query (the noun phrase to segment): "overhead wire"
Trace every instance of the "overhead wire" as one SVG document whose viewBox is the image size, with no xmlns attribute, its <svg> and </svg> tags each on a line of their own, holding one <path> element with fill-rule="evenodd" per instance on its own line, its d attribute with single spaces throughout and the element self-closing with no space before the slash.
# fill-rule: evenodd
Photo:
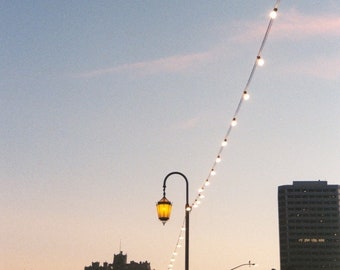
<svg viewBox="0 0 340 270">
<path fill-rule="evenodd" d="M 206 187 L 210 185 L 210 181 L 212 176 L 216 175 L 216 169 L 217 165 L 221 162 L 222 158 L 222 154 L 226 147 L 228 143 L 228 139 L 232 130 L 237 124 L 237 118 L 243 104 L 243 103 L 249 99 L 249 87 L 252 81 L 255 72 L 257 67 L 263 65 L 264 61 L 262 57 L 262 53 L 269 34 L 274 20 L 277 16 L 280 0 L 277 0 L 272 11 L 270 13 L 270 19 L 265 33 L 263 38 L 251 71 L 245 86 L 242 91 L 242 94 L 227 130 L 225 136 L 224 136 L 217 153 L 216 158 L 212 165 L 208 175 L 199 189 L 197 195 L 194 200 L 190 205 L 190 211 L 199 206 L 203 198 L 205 197 L 204 192 Z M 184 220 L 177 240 L 175 248 L 170 259 L 170 262 L 168 266 L 168 270 L 173 270 L 175 259 L 178 253 L 178 249 L 183 245 L 181 243 L 184 238 L 185 224 L 185 220 Z"/>
</svg>

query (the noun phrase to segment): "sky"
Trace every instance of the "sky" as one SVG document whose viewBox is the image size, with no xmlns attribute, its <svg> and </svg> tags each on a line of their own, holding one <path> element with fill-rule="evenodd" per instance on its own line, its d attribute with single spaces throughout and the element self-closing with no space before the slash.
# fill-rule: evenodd
<svg viewBox="0 0 340 270">
<path fill-rule="evenodd" d="M 164 176 L 173 171 L 183 172 L 189 180 L 189 197 L 191 202 L 209 174 L 250 74 L 269 21 L 269 14 L 276 2 L 271 0 L 179 1 L 13 1 L 0 2 L 0 49 L 0 150 L 0 268 L 15 270 L 60 270 L 81 269 L 95 261 L 109 261 L 121 250 L 128 255 L 128 261 L 148 261 L 155 270 L 166 270 L 176 245 L 184 217 L 185 184 L 182 178 L 175 175 L 167 180 L 167 198 L 173 202 L 172 216 L 165 226 L 157 219 L 155 204 L 161 198 Z M 256 269 L 279 269 L 279 245 L 277 199 L 277 187 L 298 180 L 326 180 L 330 184 L 339 184 L 340 140 L 340 4 L 338 0 L 308 1 L 280 1 L 278 16 L 274 21 L 262 54 L 266 64 L 257 68 L 248 91 L 251 99 L 243 103 L 237 119 L 239 124 L 232 129 L 225 149 L 200 206 L 190 213 L 190 268 L 195 270 L 212 269 L 229 269 L 250 260 L 258 265 Z M 180 248 L 173 269 L 184 269 L 184 248 Z"/>
</svg>

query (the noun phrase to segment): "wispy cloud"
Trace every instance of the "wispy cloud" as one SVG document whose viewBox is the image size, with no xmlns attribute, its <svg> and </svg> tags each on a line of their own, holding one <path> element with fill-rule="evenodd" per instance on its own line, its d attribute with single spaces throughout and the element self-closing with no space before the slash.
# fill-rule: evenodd
<svg viewBox="0 0 340 270">
<path fill-rule="evenodd" d="M 115 74 L 126 72 L 139 75 L 151 75 L 159 73 L 172 73 L 187 72 L 196 68 L 204 66 L 220 57 L 225 55 L 226 51 L 225 44 L 217 44 L 212 48 L 204 52 L 172 56 L 157 59 L 138 62 L 119 65 L 107 68 L 93 70 L 76 75 L 76 77 L 90 78 L 99 76 Z M 281 11 L 271 30 L 270 39 L 278 40 L 287 39 L 304 40 L 302 39 L 311 38 L 319 36 L 330 37 L 340 37 L 340 17 L 332 14 L 320 15 L 306 15 L 293 9 L 285 13 Z M 237 22 L 237 25 L 243 24 L 245 30 L 239 35 L 229 37 L 229 41 L 238 44 L 253 42 L 255 39 L 260 42 L 264 34 L 266 27 L 263 23 L 256 23 L 248 21 L 249 22 Z M 326 62 L 321 60 L 320 63 Z M 338 63 L 336 59 L 334 61 Z"/>
<path fill-rule="evenodd" d="M 340 17 L 332 14 L 322 15 L 304 15 L 295 10 L 293 10 L 283 15 L 280 19 L 280 23 L 276 24 L 273 30 L 273 39 L 293 39 L 297 44 L 301 40 L 322 38 L 323 39 L 327 38 L 328 40 L 338 38 L 340 37 Z M 306 58 L 300 62 L 295 62 L 285 71 L 288 73 L 303 74 L 323 79 L 334 80 L 339 79 L 340 75 L 340 58 L 338 54 L 334 55 L 327 53 L 320 55 L 316 55 Z"/>
<path fill-rule="evenodd" d="M 144 75 L 149 75 L 161 72 L 172 73 L 186 71 L 193 68 L 197 66 L 203 65 L 211 61 L 214 57 L 213 52 L 204 52 L 200 53 L 197 53 L 185 55 L 172 56 L 149 61 L 139 62 L 127 64 L 119 65 L 111 68 L 99 69 L 83 73 L 78 75 L 78 77 L 92 77 L 123 72 L 127 71 L 137 73 Z"/>
<path fill-rule="evenodd" d="M 325 36 L 340 36 L 340 17 L 337 15 L 328 14 L 322 15 L 305 15 L 295 10 L 292 10 L 287 13 L 283 13 L 281 17 L 279 17 L 280 21 L 281 22 L 277 23 L 273 29 L 273 33 L 274 37 L 285 37 L 293 35 L 296 38 L 302 39 L 320 35 Z"/>
<path fill-rule="evenodd" d="M 311 59 L 304 60 L 304 62 L 296 62 L 292 65 L 286 66 L 281 68 L 282 74 L 297 74 L 308 75 L 317 78 L 329 80 L 339 80 L 340 76 L 340 56 L 331 58 L 329 57 L 319 57 Z"/>
<path fill-rule="evenodd" d="M 306 15 L 292 8 L 289 12 L 280 12 L 272 27 L 270 35 L 271 39 L 282 39 L 287 38 L 303 39 L 318 36 L 329 36 L 334 37 L 340 35 L 340 17 L 334 14 L 314 15 Z M 232 40 L 235 42 L 243 43 L 252 41 L 256 38 L 262 37 L 265 30 L 263 23 L 246 22 L 243 24 L 245 29 L 242 33 L 233 37 Z"/>
<path fill-rule="evenodd" d="M 271 28 L 269 39 L 272 41 L 280 41 L 285 40 L 288 42 L 293 42 L 297 47 L 300 41 L 303 47 L 306 40 L 317 43 L 318 39 L 338 40 L 340 36 L 340 16 L 332 14 L 314 15 L 306 15 L 292 8 L 289 12 L 281 12 Z M 285 66 L 281 67 L 282 72 L 286 74 L 295 74 L 308 75 L 322 79 L 337 80 L 340 76 L 340 59 L 338 54 L 324 53 L 325 54 L 310 55 L 310 57 L 304 57 L 303 59 L 295 60 L 293 65 Z M 245 31 L 241 34 L 232 38 L 233 43 L 246 44 L 250 42 L 254 42 L 255 39 L 260 40 L 265 30 L 264 26 L 259 23 L 255 23 L 247 22 L 245 25 Z"/>
<path fill-rule="evenodd" d="M 198 126 L 202 120 L 200 116 L 195 116 L 197 117 L 188 118 L 190 119 L 185 119 L 184 121 L 177 123 L 175 127 L 173 128 L 178 129 L 185 130 L 194 128 Z"/>
</svg>

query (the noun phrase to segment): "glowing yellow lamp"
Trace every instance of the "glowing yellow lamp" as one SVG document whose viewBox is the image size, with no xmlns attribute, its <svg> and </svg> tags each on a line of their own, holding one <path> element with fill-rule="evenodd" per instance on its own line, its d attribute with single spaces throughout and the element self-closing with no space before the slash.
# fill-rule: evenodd
<svg viewBox="0 0 340 270">
<path fill-rule="evenodd" d="M 170 218 L 172 207 L 172 203 L 164 196 L 157 204 L 156 206 L 157 210 L 158 217 L 161 222 L 162 220 L 163 225 L 165 225 L 166 221 Z"/>
</svg>

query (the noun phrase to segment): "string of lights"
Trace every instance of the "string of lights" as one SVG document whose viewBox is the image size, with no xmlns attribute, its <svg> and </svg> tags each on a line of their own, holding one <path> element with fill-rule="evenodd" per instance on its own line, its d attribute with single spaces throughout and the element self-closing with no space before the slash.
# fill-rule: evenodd
<svg viewBox="0 0 340 270">
<path fill-rule="evenodd" d="M 250 98 L 249 91 L 249 87 L 250 85 L 257 67 L 258 66 L 264 66 L 264 60 L 262 57 L 262 52 L 266 42 L 274 20 L 277 16 L 278 8 L 281 0 L 277 0 L 272 11 L 271 11 L 269 15 L 270 19 L 264 36 L 251 71 L 246 84 L 244 88 L 240 99 L 233 116 L 226 133 L 222 141 L 215 160 L 212 165 L 208 175 L 199 189 L 197 195 L 194 200 L 190 207 L 190 211 L 197 207 L 201 204 L 202 200 L 205 196 L 203 194 L 205 190 L 211 183 L 211 179 L 216 173 L 216 168 L 218 164 L 222 161 L 222 154 L 226 147 L 228 143 L 228 139 L 232 130 L 237 124 L 238 115 L 243 104 L 246 101 Z M 174 264 L 178 253 L 178 249 L 183 245 L 181 243 L 184 238 L 185 226 L 185 220 L 184 220 L 177 240 L 175 248 L 170 259 L 170 262 L 168 266 L 168 270 L 173 270 Z"/>
</svg>

